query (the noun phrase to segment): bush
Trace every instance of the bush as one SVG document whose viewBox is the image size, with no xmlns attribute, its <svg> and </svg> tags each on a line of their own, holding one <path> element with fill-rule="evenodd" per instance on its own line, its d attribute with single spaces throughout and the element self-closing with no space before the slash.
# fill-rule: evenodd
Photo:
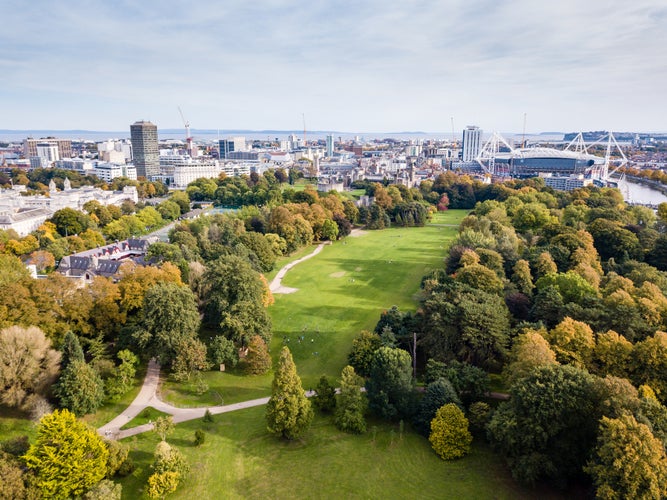
<svg viewBox="0 0 667 500">
<path fill-rule="evenodd" d="M 194 438 L 194 442 L 195 446 L 201 446 L 205 441 L 205 435 L 204 431 L 200 430 L 196 430 L 195 433 Z"/>
</svg>

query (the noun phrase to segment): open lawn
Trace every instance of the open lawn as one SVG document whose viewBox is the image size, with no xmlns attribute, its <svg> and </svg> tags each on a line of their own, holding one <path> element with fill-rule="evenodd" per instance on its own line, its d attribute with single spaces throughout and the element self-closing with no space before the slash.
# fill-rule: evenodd
<svg viewBox="0 0 667 500">
<path fill-rule="evenodd" d="M 398 426 L 380 422 L 369 422 L 369 429 L 376 426 L 375 438 L 372 430 L 363 435 L 352 435 L 340 432 L 331 423 L 330 417 L 316 416 L 312 427 L 302 439 L 291 442 L 282 441 L 268 434 L 264 417 L 265 406 L 214 416 L 213 424 L 198 420 L 179 424 L 168 441 L 183 451 L 191 467 L 191 474 L 171 498 L 235 498 L 280 499 L 303 498 L 316 499 L 337 498 L 497 498 L 556 498 L 543 491 L 521 489 L 512 479 L 502 460 L 491 452 L 484 443 L 475 443 L 469 457 L 445 463 L 432 451 L 427 439 L 407 430 L 401 438 Z M 158 438 L 151 432 L 124 441 L 132 446 L 131 456 L 138 468 L 132 475 L 121 480 L 124 498 L 142 498 L 142 490 L 151 472 L 150 465 Z M 193 447 L 194 434 L 197 429 L 206 431 L 206 441 L 200 448 Z"/>
<path fill-rule="evenodd" d="M 426 272 L 442 265 L 449 243 L 456 236 L 458 223 L 468 212 L 464 210 L 452 210 L 435 214 L 432 222 L 423 228 L 393 228 L 380 231 L 367 231 L 325 247 L 319 255 L 296 266 L 287 273 L 282 284 L 299 290 L 288 295 L 275 294 L 275 304 L 269 309 L 273 322 L 273 339 L 271 351 L 275 361 L 283 344 L 290 348 L 305 388 L 314 388 L 322 374 L 337 378 L 345 365 L 353 338 L 363 329 L 373 330 L 382 311 L 396 305 L 403 310 L 414 310 L 421 279 Z M 247 377 L 236 370 L 223 373 L 213 371 L 203 374 L 210 390 L 202 395 L 197 395 L 193 384 L 181 384 L 165 381 L 161 387 L 161 396 L 166 401 L 180 407 L 208 406 L 233 403 L 270 395 L 272 375 Z M 312 252 L 315 247 L 308 247 L 279 262 L 266 279 L 272 279 L 283 265 Z"/>
<path fill-rule="evenodd" d="M 298 289 L 296 293 L 275 296 L 275 304 L 270 308 L 274 329 L 271 351 L 275 358 L 283 344 L 289 346 L 306 387 L 314 387 L 322 374 L 337 377 L 346 363 L 352 339 L 363 329 L 373 329 L 382 311 L 396 305 L 403 310 L 415 310 L 420 281 L 425 273 L 442 265 L 448 245 L 458 232 L 456 226 L 465 215 L 466 211 L 447 211 L 434 217 L 435 222 L 422 228 L 393 228 L 380 231 L 367 231 L 359 236 L 347 238 L 327 247 L 316 257 L 300 264 L 288 272 L 283 282 L 285 286 Z"/>
</svg>

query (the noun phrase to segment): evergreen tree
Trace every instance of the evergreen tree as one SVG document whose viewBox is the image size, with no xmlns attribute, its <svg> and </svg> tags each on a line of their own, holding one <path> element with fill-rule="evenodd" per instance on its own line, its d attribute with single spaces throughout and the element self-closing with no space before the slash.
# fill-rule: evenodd
<svg viewBox="0 0 667 500">
<path fill-rule="evenodd" d="M 82 495 L 98 482 L 103 479 L 107 471 L 107 463 L 108 451 L 102 439 L 92 428 L 77 420 L 74 414 L 65 409 L 56 411 L 43 417 L 38 427 L 36 439 L 24 457 L 27 467 L 35 472 L 37 479 L 37 485 L 40 489 L 44 498 L 57 499 L 66 499 Z"/>
<path fill-rule="evenodd" d="M 328 378 L 324 375 L 322 375 L 316 388 L 316 394 L 313 399 L 314 406 L 319 410 L 323 412 L 332 412 L 336 406 L 336 396 L 335 387 L 330 383 Z"/>
<path fill-rule="evenodd" d="M 364 415 L 367 405 L 365 396 L 361 391 L 363 383 L 363 379 L 355 373 L 354 368 L 348 365 L 342 370 L 340 393 L 335 412 L 335 423 L 338 428 L 344 431 L 354 433 L 362 433 L 366 431 L 366 423 Z"/>
<path fill-rule="evenodd" d="M 453 403 L 460 407 L 461 402 L 452 385 L 447 379 L 441 378 L 428 385 L 425 393 L 419 404 L 415 418 L 414 423 L 416 430 L 423 435 L 428 436 L 430 432 L 431 422 L 435 416 L 438 409 L 449 403 Z"/>
<path fill-rule="evenodd" d="M 65 370 L 69 364 L 75 361 L 84 361 L 84 354 L 78 338 L 72 331 L 68 331 L 65 335 L 61 349 L 61 369 Z"/>
<path fill-rule="evenodd" d="M 290 440 L 300 436 L 309 426 L 313 417 L 313 413 L 310 402 L 306 397 L 290 351 L 285 345 L 281 351 L 272 386 L 272 395 L 268 403 L 266 415 L 269 432 Z"/>
<path fill-rule="evenodd" d="M 366 384 L 370 410 L 382 418 L 391 419 L 408 416 L 412 412 L 414 400 L 412 372 L 412 361 L 410 355 L 405 350 L 386 347 L 380 347 L 375 353 L 371 364 L 370 377 Z"/>
<path fill-rule="evenodd" d="M 250 374 L 265 374 L 271 369 L 272 361 L 266 344 L 262 338 L 258 334 L 250 339 L 248 346 L 248 352 L 245 361 L 245 371 Z"/>
<path fill-rule="evenodd" d="M 55 392 L 59 400 L 62 407 L 70 410 L 77 415 L 81 416 L 96 411 L 102 404 L 104 400 L 104 383 L 97 371 L 89 365 L 83 361 L 72 361 L 63 372 L 56 387 Z"/>
</svg>

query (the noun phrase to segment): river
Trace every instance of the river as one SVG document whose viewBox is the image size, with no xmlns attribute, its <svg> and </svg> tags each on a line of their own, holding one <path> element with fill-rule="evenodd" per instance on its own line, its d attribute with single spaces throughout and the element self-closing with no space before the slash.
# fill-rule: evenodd
<svg viewBox="0 0 667 500">
<path fill-rule="evenodd" d="M 619 189 L 622 193 L 624 198 L 627 202 L 634 203 L 657 205 L 663 202 L 667 202 L 667 195 L 649 186 L 623 180 L 619 182 Z"/>
</svg>

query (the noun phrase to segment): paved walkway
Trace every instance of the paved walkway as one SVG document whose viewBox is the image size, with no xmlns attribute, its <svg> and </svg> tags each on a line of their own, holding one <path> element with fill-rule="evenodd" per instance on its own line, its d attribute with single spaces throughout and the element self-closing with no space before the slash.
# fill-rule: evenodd
<svg viewBox="0 0 667 500">
<path fill-rule="evenodd" d="M 220 414 L 228 412 L 268 404 L 269 397 L 262 398 L 226 405 L 195 408 L 179 408 L 164 402 L 156 395 L 159 382 L 160 368 L 157 362 L 153 358 L 149 363 L 146 376 L 140 392 L 130 405 L 120 414 L 111 421 L 97 430 L 100 435 L 108 438 L 121 439 L 152 430 L 153 424 L 145 424 L 125 430 L 119 429 L 140 414 L 145 408 L 150 407 L 173 416 L 174 424 L 203 417 L 208 409 L 211 414 Z M 314 396 L 314 391 L 306 391 L 306 397 Z"/>
<path fill-rule="evenodd" d="M 282 268 L 280 270 L 270 284 L 270 289 L 272 293 L 285 294 L 297 292 L 299 289 L 286 287 L 282 286 L 282 280 L 288 271 L 297 265 L 319 254 L 323 249 L 325 245 L 330 244 L 330 242 L 326 242 L 318 244 L 314 251 L 307 255 L 287 264 Z"/>
</svg>

